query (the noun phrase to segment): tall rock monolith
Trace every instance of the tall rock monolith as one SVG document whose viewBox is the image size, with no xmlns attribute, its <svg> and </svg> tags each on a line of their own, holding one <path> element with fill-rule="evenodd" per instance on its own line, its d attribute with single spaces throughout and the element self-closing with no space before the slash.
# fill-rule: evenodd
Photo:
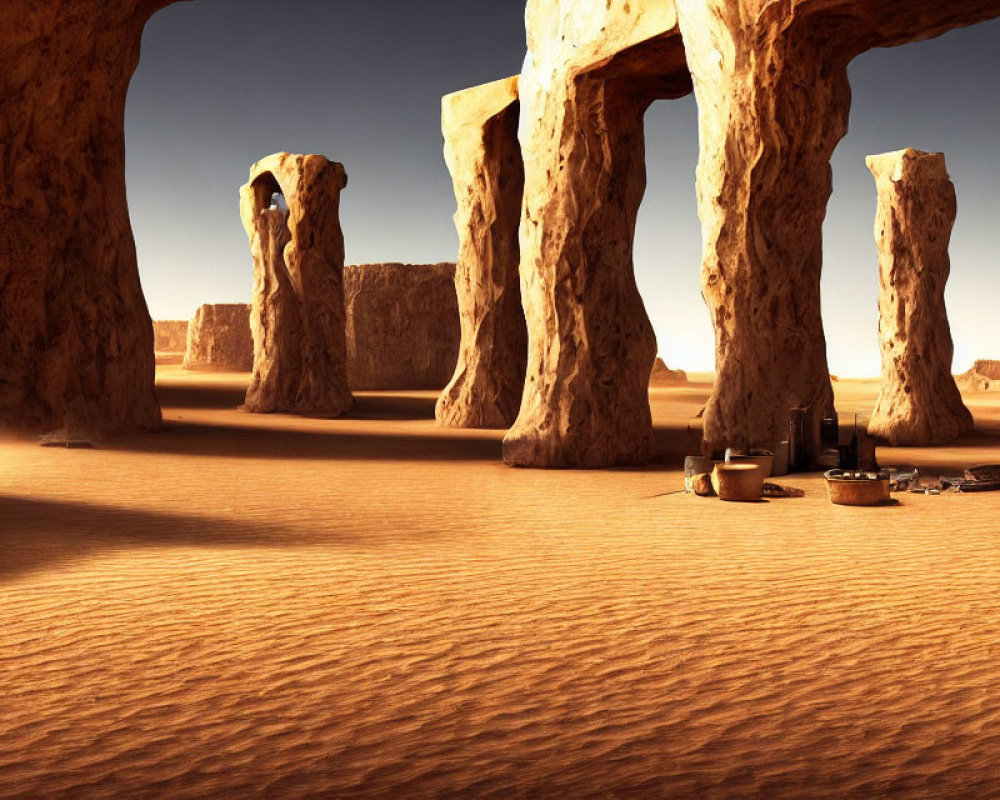
<svg viewBox="0 0 1000 800">
<path fill-rule="evenodd" d="M 354 403 L 347 381 L 344 295 L 343 288 L 344 244 L 339 218 L 339 195 L 348 182 L 343 166 L 319 155 L 295 155 L 281 152 L 257 162 L 251 170 L 250 181 L 240 191 L 241 216 L 249 238 L 254 264 L 254 286 L 250 320 L 254 344 L 253 372 L 246 398 L 246 409 L 253 412 L 287 412 L 336 416 L 351 410 Z"/>
<path fill-rule="evenodd" d="M 944 154 L 907 149 L 866 158 L 866 163 L 875 178 L 878 194 L 875 234 L 879 258 L 879 336 L 882 359 L 881 389 L 868 429 L 869 434 L 888 440 L 892 445 L 933 445 L 949 441 L 973 428 L 973 420 L 960 395 L 952 374 L 953 346 L 943 293 L 950 271 L 949 242 L 957 211 L 956 193 L 946 170 Z"/>
<path fill-rule="evenodd" d="M 0 429 L 38 433 L 69 426 L 92 437 L 156 430 L 161 416 L 154 392 L 153 328 L 140 285 L 125 192 L 124 112 L 129 82 L 138 62 L 141 35 L 148 17 L 168 0 L 6 0 L 0 4 L 0 298 Z"/>
<path fill-rule="evenodd" d="M 519 83 L 520 105 L 519 139 L 525 168 L 524 206 L 520 230 L 521 286 L 529 340 L 526 380 L 518 417 L 504 439 L 504 459 L 509 465 L 537 467 L 601 467 L 646 463 L 655 453 L 647 387 L 656 352 L 655 337 L 636 286 L 633 271 L 633 242 L 637 211 L 645 188 L 644 113 L 653 100 L 688 95 L 692 87 L 672 2 L 648 0 L 529 0 L 527 7 L 528 54 Z"/>
<path fill-rule="evenodd" d="M 452 94 L 442 100 L 442 128 L 445 141 L 444 156 L 453 180 L 457 209 L 454 219 L 460 243 L 455 278 L 461 324 L 461 343 L 454 375 L 435 405 L 438 423 L 452 427 L 483 428 L 507 428 L 517 415 L 523 389 L 527 354 L 527 331 L 520 299 L 518 234 L 524 182 L 524 171 L 517 136 L 519 113 L 517 78 L 513 77 Z"/>
</svg>

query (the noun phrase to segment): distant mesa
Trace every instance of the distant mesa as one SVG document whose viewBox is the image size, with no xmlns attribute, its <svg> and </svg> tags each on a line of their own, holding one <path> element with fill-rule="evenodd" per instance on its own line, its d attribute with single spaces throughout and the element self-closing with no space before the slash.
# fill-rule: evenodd
<svg viewBox="0 0 1000 800">
<path fill-rule="evenodd" d="M 454 276 L 455 264 L 414 265 L 397 263 L 350 265 L 344 268 L 348 384 L 352 390 L 442 389 L 452 377 L 458 356 L 461 333 Z"/>
<path fill-rule="evenodd" d="M 249 371 L 253 364 L 253 345 L 250 328 L 250 306 L 246 304 L 205 304 L 198 309 L 189 326 L 183 368 L 188 369 L 211 368 L 238 371 Z"/>
<path fill-rule="evenodd" d="M 651 373 L 649 382 L 650 386 L 660 386 L 681 384 L 689 382 L 686 372 L 682 370 L 675 370 L 668 368 L 663 359 L 658 356 L 655 360 Z"/>
<path fill-rule="evenodd" d="M 154 351 L 169 353 L 184 353 L 186 349 L 188 327 L 189 323 L 185 320 L 153 321 L 154 339 Z"/>
<path fill-rule="evenodd" d="M 1000 360 L 976 360 L 970 370 L 957 376 L 956 380 L 960 389 L 971 392 L 986 391 L 992 389 L 1000 389 Z"/>
</svg>

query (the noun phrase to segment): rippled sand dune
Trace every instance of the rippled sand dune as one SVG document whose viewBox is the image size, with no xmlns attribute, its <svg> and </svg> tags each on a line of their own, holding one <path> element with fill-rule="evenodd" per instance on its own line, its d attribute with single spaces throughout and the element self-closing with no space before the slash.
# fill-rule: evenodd
<svg viewBox="0 0 1000 800">
<path fill-rule="evenodd" d="M 697 414 L 710 388 L 705 382 L 651 393 L 664 461 L 648 469 L 579 472 L 511 470 L 499 464 L 500 432 L 442 430 L 433 426 L 433 394 L 361 394 L 357 416 L 339 422 L 237 412 L 246 375 L 183 372 L 169 363 L 159 369 L 166 431 L 93 450 L 48 449 L 26 441 L 0 441 L 0 797 L 49 798 L 639 798 L 1000 797 L 1000 495 L 904 496 L 899 506 L 863 510 L 830 506 L 817 476 L 789 477 L 807 496 L 750 506 L 679 495 L 681 457 L 697 439 Z M 949 449 L 879 452 L 883 463 L 910 461 L 945 471 L 1000 458 L 1000 403 L 985 393 L 970 398 L 980 431 Z M 836 385 L 843 411 L 870 409 L 876 383 L 840 381 Z"/>
</svg>

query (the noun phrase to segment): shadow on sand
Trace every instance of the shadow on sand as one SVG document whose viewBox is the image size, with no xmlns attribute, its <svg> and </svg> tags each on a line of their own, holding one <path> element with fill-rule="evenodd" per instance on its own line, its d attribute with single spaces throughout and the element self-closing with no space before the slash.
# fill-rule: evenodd
<svg viewBox="0 0 1000 800">
<path fill-rule="evenodd" d="M 276 548 L 290 543 L 303 544 L 315 540 L 304 532 L 258 522 L 246 524 L 224 519 L 152 512 L 151 511 L 0 495 L 0 580 L 88 557 L 103 551 L 117 551 L 134 547 L 162 547 L 185 546 L 221 548 L 230 547 L 247 547 Z M 329 545 L 329 531 L 324 531 L 323 544 Z"/>
</svg>

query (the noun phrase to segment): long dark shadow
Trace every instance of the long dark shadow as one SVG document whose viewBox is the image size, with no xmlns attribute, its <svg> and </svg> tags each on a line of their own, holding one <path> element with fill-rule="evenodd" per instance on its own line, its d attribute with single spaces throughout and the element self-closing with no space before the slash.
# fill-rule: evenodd
<svg viewBox="0 0 1000 800">
<path fill-rule="evenodd" d="M 294 543 L 300 545 L 320 541 L 304 531 L 274 525 L 242 523 L 230 520 L 190 515 L 159 513 L 151 511 L 0 495 L 0 579 L 27 573 L 90 556 L 100 552 L 139 547 L 189 546 L 210 548 L 243 547 L 277 548 Z M 322 544 L 329 545 L 329 531 L 323 531 Z"/>
<path fill-rule="evenodd" d="M 431 391 L 410 393 L 406 392 L 369 392 L 359 391 L 354 393 L 357 408 L 345 418 L 389 421 L 434 420 L 437 394 Z M 156 390 L 161 406 L 166 409 L 236 409 L 244 404 L 246 387 L 222 382 L 207 382 L 195 385 L 158 384 Z"/>
<path fill-rule="evenodd" d="M 307 431 L 259 427 L 255 425 L 227 425 L 189 422 L 184 420 L 167 420 L 161 433 L 135 437 L 102 445 L 108 449 L 188 456 L 333 461 L 501 461 L 500 433 L 467 432 L 462 435 L 376 433 L 348 429 L 342 420 L 323 421 L 326 429 Z"/>
</svg>

